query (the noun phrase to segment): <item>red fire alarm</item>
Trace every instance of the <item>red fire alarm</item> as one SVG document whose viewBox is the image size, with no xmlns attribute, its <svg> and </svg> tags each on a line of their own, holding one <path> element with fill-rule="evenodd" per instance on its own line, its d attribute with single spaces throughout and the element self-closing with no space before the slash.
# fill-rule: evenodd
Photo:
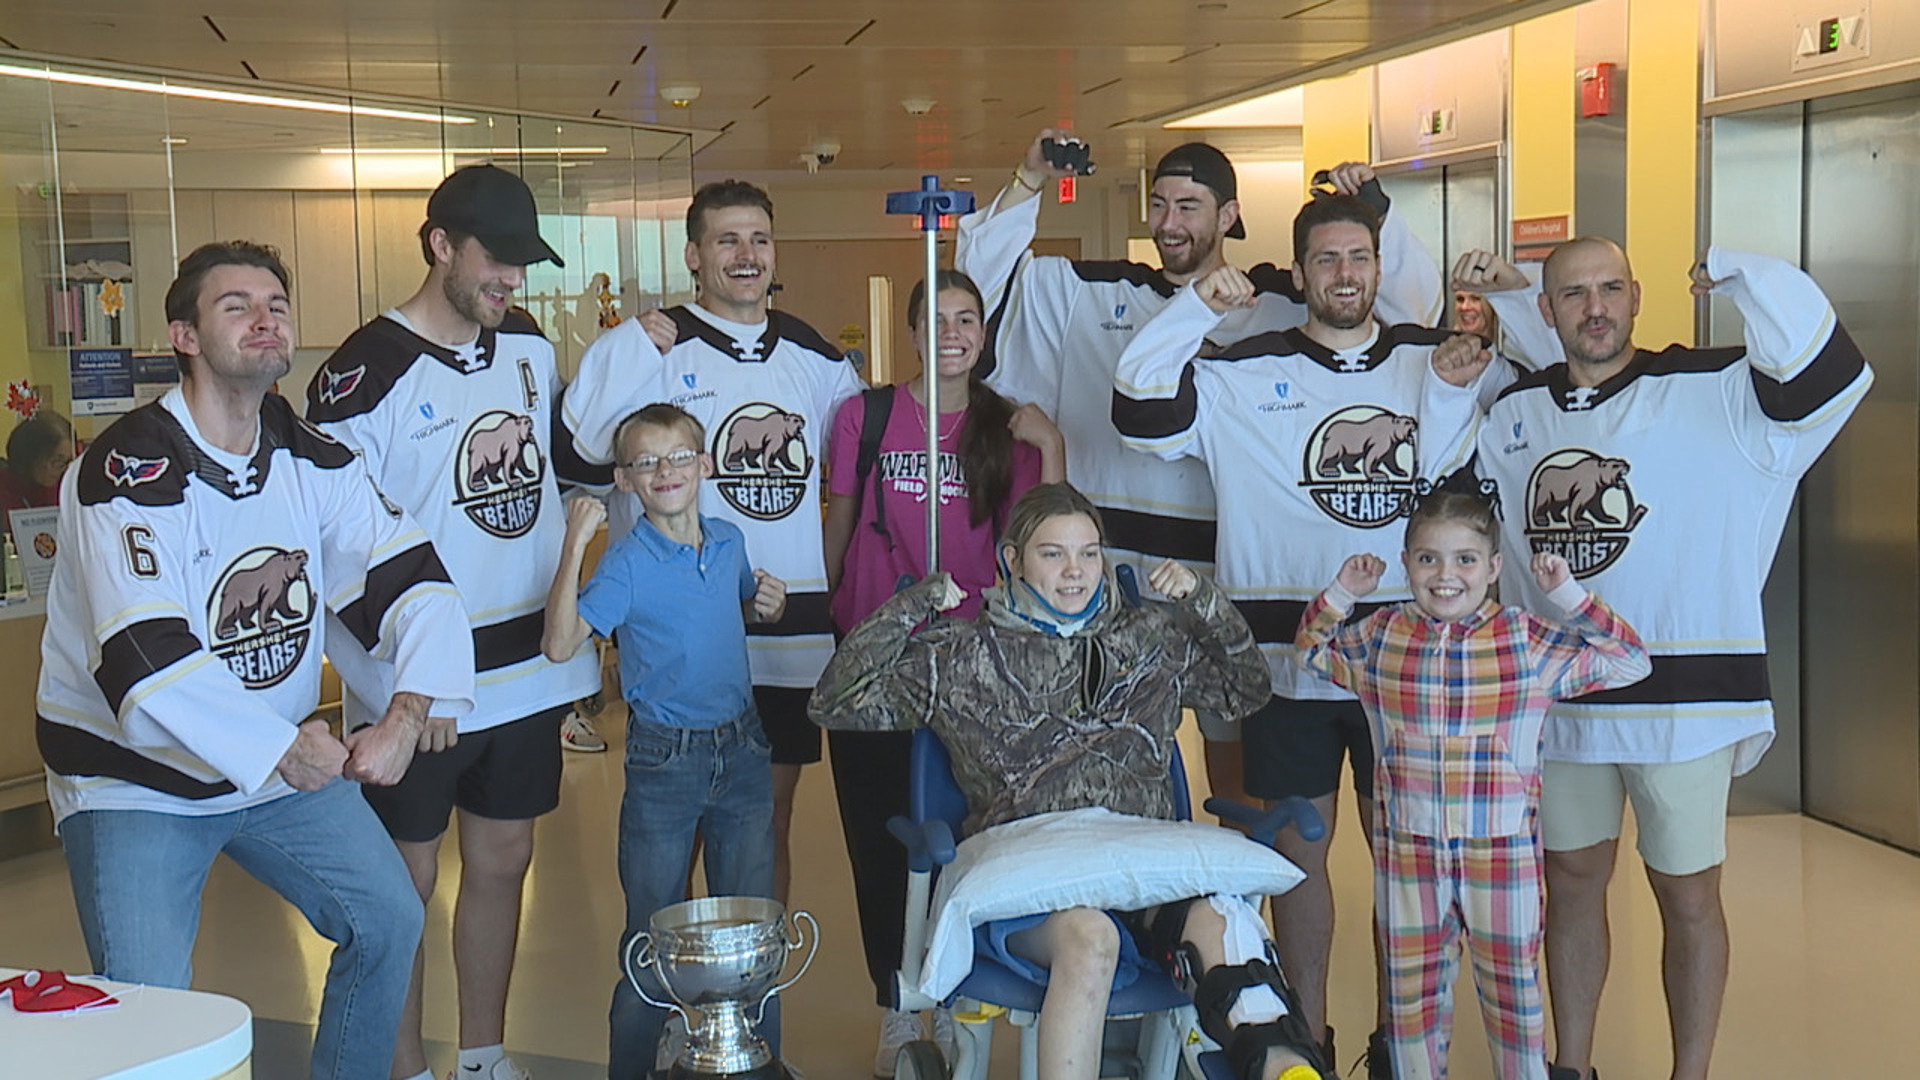
<svg viewBox="0 0 1920 1080">
<path fill-rule="evenodd" d="M 1615 93 L 1615 65 L 1611 63 L 1599 63 L 1582 70 L 1580 76 L 1580 114 L 1582 118 L 1608 116 L 1612 115 Z"/>
<path fill-rule="evenodd" d="M 1076 182 L 1077 178 L 1073 176 L 1065 176 L 1058 179 L 1058 202 L 1062 204 L 1070 204 L 1075 202 L 1077 197 Z"/>
</svg>

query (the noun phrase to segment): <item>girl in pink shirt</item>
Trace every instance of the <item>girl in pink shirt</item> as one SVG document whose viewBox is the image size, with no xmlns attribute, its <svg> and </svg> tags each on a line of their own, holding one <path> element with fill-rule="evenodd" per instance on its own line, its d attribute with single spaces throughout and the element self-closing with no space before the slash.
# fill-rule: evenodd
<svg viewBox="0 0 1920 1080">
<path fill-rule="evenodd" d="M 968 597 L 954 617 L 972 618 L 983 592 L 995 583 L 995 545 L 1008 508 L 1029 487 L 1065 480 L 1064 440 L 1050 419 L 1033 403 L 1015 407 L 974 375 L 986 332 L 981 294 L 967 275 L 946 269 L 936 276 L 937 325 L 931 350 L 924 323 L 925 284 L 915 285 L 906 312 L 922 363 L 937 363 L 940 462 L 938 468 L 940 565 Z M 841 634 L 851 630 L 889 598 L 903 575 L 915 581 L 927 576 L 926 413 L 923 383 L 917 379 L 850 398 L 839 408 L 829 440 L 829 497 L 825 526 L 825 549 L 833 622 Z M 905 850 L 885 831 L 888 818 L 906 813 L 910 732 L 829 731 L 828 742 L 869 969 L 884 1016 L 874 1072 L 889 1077 L 899 1045 L 921 1035 L 916 1015 L 892 1009 L 893 973 L 900 963 L 906 876 Z M 888 395 L 885 427 L 867 475 L 860 475 L 860 448 L 871 395 Z"/>
</svg>

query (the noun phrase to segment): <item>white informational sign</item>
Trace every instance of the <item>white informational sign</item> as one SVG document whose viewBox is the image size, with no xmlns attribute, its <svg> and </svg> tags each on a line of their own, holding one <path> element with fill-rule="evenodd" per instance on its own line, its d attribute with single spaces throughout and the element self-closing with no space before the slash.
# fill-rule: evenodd
<svg viewBox="0 0 1920 1080">
<path fill-rule="evenodd" d="M 59 507 L 14 509 L 9 512 L 10 525 L 30 600 L 45 599 L 52 574 L 56 552 L 56 530 L 59 513 Z"/>
</svg>

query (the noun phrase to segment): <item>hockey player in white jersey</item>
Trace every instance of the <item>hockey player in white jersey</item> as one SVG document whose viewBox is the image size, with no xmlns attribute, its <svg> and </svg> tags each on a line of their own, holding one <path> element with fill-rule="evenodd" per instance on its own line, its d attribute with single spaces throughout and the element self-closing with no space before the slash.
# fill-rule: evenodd
<svg viewBox="0 0 1920 1080">
<path fill-rule="evenodd" d="M 1499 288 L 1526 280 L 1494 258 L 1480 283 L 1507 324 L 1542 320 L 1555 331 L 1565 359 L 1506 388 L 1490 409 L 1478 441 L 1479 472 L 1497 484 L 1509 548 L 1560 553 L 1586 585 L 1602 593 L 1644 633 L 1654 670 L 1642 684 L 1557 704 L 1546 730 L 1541 821 L 1547 856 L 1547 962 L 1556 1040 L 1555 1080 L 1587 1080 L 1608 956 L 1606 901 L 1626 798 L 1633 800 L 1639 849 L 1664 920 L 1664 972 L 1678 1080 L 1706 1078 L 1725 986 L 1730 945 L 1719 895 L 1729 782 L 1755 765 L 1774 737 L 1760 596 L 1798 481 L 1831 442 L 1871 385 L 1873 374 L 1818 286 L 1796 267 L 1772 258 L 1712 247 L 1693 271 L 1693 292 L 1727 296 L 1744 318 L 1745 347 L 1640 349 L 1630 340 L 1641 294 L 1625 253 L 1610 241 L 1583 237 L 1560 247 L 1546 262 L 1541 287 Z M 1543 599 L 1525 574 L 1508 574 L 1507 596 L 1537 610 Z"/>
<path fill-rule="evenodd" d="M 1044 147 L 1068 133 L 1044 128 L 1029 147 L 1008 184 L 986 208 L 961 218 L 954 265 L 974 279 L 985 296 L 990 335 L 979 364 L 993 388 L 1016 402 L 1036 404 L 1055 421 L 1068 445 L 1067 479 L 1102 510 L 1114 560 L 1132 566 L 1141 582 L 1162 558 L 1175 558 L 1209 571 L 1216 550 L 1215 493 L 1201 461 L 1145 458 L 1124 448 L 1109 416 L 1110 388 L 1120 354 L 1137 330 L 1168 304 L 1181 286 L 1227 265 L 1225 240 L 1246 237 L 1233 164 L 1215 146 L 1189 143 L 1165 153 L 1154 169 L 1147 220 L 1161 266 L 1034 255 L 1030 250 L 1037 228 L 1041 189 L 1064 172 L 1048 164 Z M 1380 307 L 1388 321 L 1433 325 L 1443 304 L 1439 271 L 1389 204 L 1369 165 L 1346 162 L 1328 171 L 1334 193 L 1366 197 L 1382 215 Z M 1303 324 L 1307 310 L 1288 272 L 1263 263 L 1247 273 L 1256 286 L 1256 303 L 1230 312 L 1208 335 L 1208 348 Z M 1215 793 L 1237 799 L 1243 797 L 1238 727 L 1202 717 L 1208 778 Z"/>
<path fill-rule="evenodd" d="M 351 451 L 302 422 L 270 386 L 288 372 L 293 345 L 286 269 L 273 249 L 240 241 L 202 246 L 184 260 L 164 302 L 182 383 L 112 424 L 65 474 L 38 693 L 37 736 L 92 970 L 116 981 L 187 988 L 206 875 L 221 852 L 300 909 L 316 931 L 334 942 L 308 1076 L 354 1080 L 386 1075 L 424 912 L 401 860 L 354 783 L 393 784 L 425 737 L 428 714 L 455 716 L 472 706 L 474 683 L 464 609 L 432 544 L 411 517 L 384 501 Z M 323 655 L 348 639 L 395 668 L 371 724 L 337 741 L 317 718 Z"/>
<path fill-rule="evenodd" d="M 451 729 L 435 732 L 435 752 L 421 756 L 397 788 L 367 793 L 404 856 L 423 900 L 434 893 L 440 843 L 452 812 L 458 810 L 462 870 L 456 907 L 455 968 L 459 981 L 461 1078 L 515 1080 L 523 1074 L 502 1050 L 507 992 L 517 939 L 522 886 L 532 854 L 534 819 L 557 806 L 561 771 L 559 726 L 571 703 L 599 689 L 599 668 L 591 649 L 557 665 L 540 653 L 546 592 L 559 560 L 566 518 L 554 472 L 571 443 L 549 438 L 561 388 L 551 346 L 529 319 L 508 307 L 529 263 L 558 259 L 540 236 L 533 196 L 518 176 L 492 165 L 456 169 L 431 195 L 420 237 L 429 273 L 414 296 L 353 333 L 316 373 L 307 393 L 307 417 L 361 452 L 382 490 L 419 519 L 439 548 L 470 612 L 472 645 L 480 688 L 476 708 Z M 348 728 L 360 723 L 391 677 L 391 667 L 348 647 L 332 656 L 343 680 Z M 402 1023 L 393 1076 L 423 1078 L 427 1067 L 420 1039 L 421 980 L 416 977 Z"/>
<path fill-rule="evenodd" d="M 827 458 L 826 442 L 838 404 L 863 389 L 863 382 L 839 352 L 806 323 L 767 304 L 776 268 L 772 202 L 763 190 L 731 179 L 702 186 L 688 210 L 685 259 L 699 286 L 697 303 L 645 313 L 606 332 L 583 355 L 579 373 L 565 396 L 564 417 L 579 457 L 598 468 L 583 481 L 607 482 L 615 428 L 630 410 L 618 395 L 679 405 L 705 425 L 716 473 L 701 491 L 701 512 L 740 526 L 755 564 L 789 584 L 788 604 L 781 621 L 749 626 L 749 654 L 756 706 L 772 747 L 775 789 L 776 893 L 784 901 L 791 874 L 787 836 L 801 766 L 821 759 L 821 734 L 806 715 L 807 697 L 834 650 L 826 587 L 821 510 L 821 465 Z M 609 507 L 612 527 L 638 519 L 632 495 Z"/>
<path fill-rule="evenodd" d="M 1364 715 L 1352 695 L 1303 668 L 1293 647 L 1294 635 L 1319 581 L 1350 552 L 1399 542 L 1391 533 L 1435 480 L 1466 464 L 1478 418 L 1475 383 L 1491 358 L 1479 337 L 1376 320 L 1374 300 L 1380 279 L 1380 225 L 1374 209 L 1358 197 L 1332 196 L 1307 203 L 1294 220 L 1293 282 L 1309 312 L 1301 328 L 1262 334 L 1214 351 L 1204 346 L 1224 318 L 1257 302 L 1256 285 L 1235 267 L 1222 267 L 1190 283 L 1134 335 L 1118 362 L 1111 418 L 1125 445 L 1165 460 L 1194 460 L 1209 470 L 1219 512 L 1218 582 L 1246 616 L 1272 673 L 1272 701 L 1242 722 L 1247 791 L 1257 798 L 1306 797 L 1332 822 L 1344 749 L 1351 756 L 1363 834 L 1371 837 L 1372 749 Z M 1309 877 L 1274 905 L 1275 936 L 1315 1033 L 1324 1027 L 1326 971 L 1332 931 L 1332 894 L 1324 868 L 1331 834 L 1314 843 L 1289 834 L 1280 847 Z M 1403 574 L 1383 583 L 1388 603 L 1411 597 Z"/>
</svg>

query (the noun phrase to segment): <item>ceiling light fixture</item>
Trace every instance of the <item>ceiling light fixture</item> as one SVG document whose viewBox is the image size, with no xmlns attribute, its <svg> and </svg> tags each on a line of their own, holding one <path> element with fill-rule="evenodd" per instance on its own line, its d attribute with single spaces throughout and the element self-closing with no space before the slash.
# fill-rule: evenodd
<svg viewBox="0 0 1920 1080">
<path fill-rule="evenodd" d="M 169 83 L 158 83 L 46 69 L 40 69 L 0 64 L 0 76 L 11 76 L 58 83 L 160 94 L 168 96 L 246 105 L 258 105 L 346 115 L 377 117 L 454 125 L 473 124 L 475 118 L 453 114 L 391 108 L 353 103 L 328 102 Z"/>
<path fill-rule="evenodd" d="M 675 108 L 686 108 L 701 96 L 702 88 L 697 84 L 688 83 L 686 84 L 670 84 L 660 88 L 659 95 Z"/>
<path fill-rule="evenodd" d="M 323 147 L 318 152 L 327 155 L 397 155 L 444 154 L 455 156 L 601 155 L 608 153 L 606 146 L 549 147 L 476 147 L 472 148 L 428 146 L 415 147 Z"/>
<path fill-rule="evenodd" d="M 917 116 L 926 115 L 934 108 L 937 103 L 935 99 L 923 97 L 909 97 L 901 100 L 900 104 L 909 115 Z"/>
</svg>

